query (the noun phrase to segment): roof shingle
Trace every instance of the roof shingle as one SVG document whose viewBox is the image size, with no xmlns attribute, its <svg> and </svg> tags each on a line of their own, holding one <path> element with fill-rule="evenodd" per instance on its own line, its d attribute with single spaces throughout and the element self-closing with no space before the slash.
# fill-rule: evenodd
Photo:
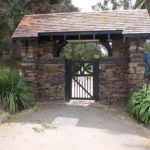
<svg viewBox="0 0 150 150">
<path fill-rule="evenodd" d="M 124 34 L 136 34 L 149 33 L 150 35 L 150 18 L 148 13 L 147 10 L 124 10 L 120 11 L 114 10 L 116 11 L 108 11 L 88 12 L 84 12 L 60 13 L 40 14 L 26 15 L 23 17 L 20 23 L 16 29 L 12 37 L 12 38 L 27 37 L 38 37 L 38 34 L 47 32 L 49 33 L 58 32 L 56 33 L 63 32 L 83 32 L 104 31 L 114 31 L 121 30 L 123 35 Z"/>
</svg>

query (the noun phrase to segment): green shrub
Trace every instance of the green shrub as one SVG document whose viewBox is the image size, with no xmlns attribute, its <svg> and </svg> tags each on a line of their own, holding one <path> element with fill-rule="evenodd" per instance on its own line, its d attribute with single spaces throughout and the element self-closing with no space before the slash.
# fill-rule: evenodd
<svg viewBox="0 0 150 150">
<path fill-rule="evenodd" d="M 150 89 L 146 90 L 146 88 L 144 85 L 143 89 L 140 90 L 134 93 L 133 94 L 131 97 L 131 98 L 128 104 L 128 110 L 131 115 L 135 117 L 139 120 L 145 123 L 149 124 L 150 122 Z"/>
<path fill-rule="evenodd" d="M 80 61 L 84 61 L 91 60 L 100 59 L 102 56 L 102 52 L 100 51 L 100 47 L 96 45 L 93 43 L 85 43 L 87 44 L 83 43 L 78 44 L 72 43 L 68 43 L 70 44 L 67 44 L 64 48 L 63 54 L 64 58 L 71 60 Z"/>
<path fill-rule="evenodd" d="M 18 112 L 22 110 L 30 107 L 33 106 L 33 93 L 29 87 L 27 87 L 27 86 L 23 80 L 18 73 L 18 72 L 10 70 L 11 69 L 1 66 L 0 67 L 0 102 L 4 110 L 11 112 L 9 113 L 14 113 Z"/>
</svg>

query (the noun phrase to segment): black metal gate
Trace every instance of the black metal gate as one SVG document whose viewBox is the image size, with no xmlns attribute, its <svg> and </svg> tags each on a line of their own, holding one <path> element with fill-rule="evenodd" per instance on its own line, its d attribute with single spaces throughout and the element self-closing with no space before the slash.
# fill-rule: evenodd
<svg viewBox="0 0 150 150">
<path fill-rule="evenodd" d="M 99 98 L 99 60 L 89 61 L 74 61 L 66 60 L 66 100 L 75 99 L 85 99 L 98 100 Z"/>
</svg>

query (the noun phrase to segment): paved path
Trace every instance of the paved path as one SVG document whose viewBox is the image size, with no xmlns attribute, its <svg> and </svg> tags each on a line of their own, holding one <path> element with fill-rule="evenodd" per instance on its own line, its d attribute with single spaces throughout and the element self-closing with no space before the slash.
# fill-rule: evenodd
<svg viewBox="0 0 150 150">
<path fill-rule="evenodd" d="M 83 103 L 80 105 L 77 103 L 49 103 L 47 104 L 38 105 L 33 111 L 26 111 L 19 114 L 0 126 L 0 150 L 150 150 L 150 140 L 148 136 L 150 136 L 149 130 L 138 124 L 133 120 L 123 111 L 119 109 L 114 109 L 101 105 L 97 107 L 93 106 L 87 106 L 87 103 Z"/>
</svg>

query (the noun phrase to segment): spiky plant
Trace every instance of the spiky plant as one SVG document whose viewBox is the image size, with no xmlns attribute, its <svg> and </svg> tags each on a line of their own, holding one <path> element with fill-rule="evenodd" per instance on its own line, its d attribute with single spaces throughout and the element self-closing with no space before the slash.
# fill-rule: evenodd
<svg viewBox="0 0 150 150">
<path fill-rule="evenodd" d="M 149 124 L 150 122 L 150 89 L 146 90 L 146 89 L 147 88 L 143 87 L 144 88 L 134 93 L 133 94 L 131 97 L 131 98 L 128 104 L 128 110 L 130 114 L 138 119 L 143 122 Z"/>
<path fill-rule="evenodd" d="M 15 113 L 27 108 L 28 108 L 34 105 L 33 98 L 33 93 L 29 87 L 27 86 L 22 78 L 18 73 L 18 72 L 10 70 L 9 68 L 2 66 L 0 66 L 0 102 L 2 106 L 2 108 L 11 113 Z"/>
</svg>

